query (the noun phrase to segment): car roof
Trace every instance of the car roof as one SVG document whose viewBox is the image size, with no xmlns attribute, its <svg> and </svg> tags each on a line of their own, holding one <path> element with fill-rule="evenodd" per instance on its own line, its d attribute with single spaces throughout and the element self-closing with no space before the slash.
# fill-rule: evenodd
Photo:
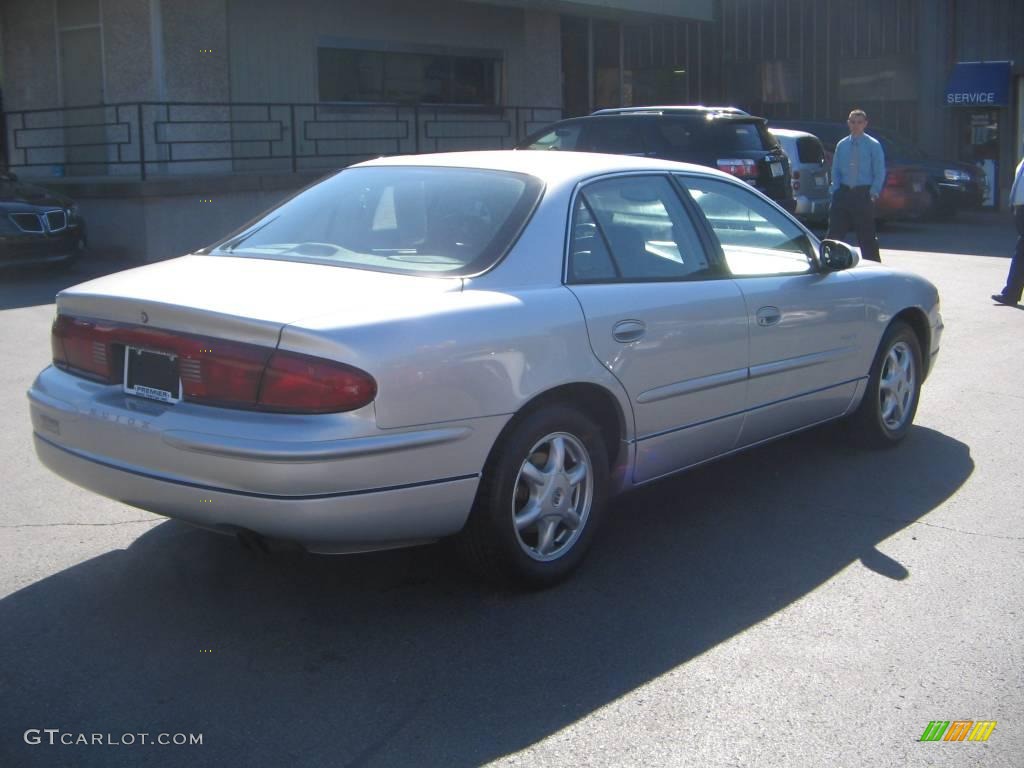
<svg viewBox="0 0 1024 768">
<path fill-rule="evenodd" d="M 653 105 L 649 106 L 637 106 L 601 109 L 594 112 L 590 116 L 625 114 L 698 114 L 748 117 L 753 115 L 743 110 L 729 106 L 677 105 Z"/>
<path fill-rule="evenodd" d="M 776 128 L 769 125 L 768 128 L 770 132 L 778 137 L 782 137 L 795 139 L 804 138 L 810 138 L 820 142 L 817 136 L 812 133 L 805 131 L 792 129 Z"/>
<path fill-rule="evenodd" d="M 732 176 L 706 166 L 626 155 L 568 151 L 516 150 L 493 150 L 380 157 L 350 167 L 384 167 L 389 166 L 466 168 L 524 173 L 536 177 L 549 184 L 579 181 L 599 174 L 634 171 L 687 171 L 734 180 Z"/>
</svg>

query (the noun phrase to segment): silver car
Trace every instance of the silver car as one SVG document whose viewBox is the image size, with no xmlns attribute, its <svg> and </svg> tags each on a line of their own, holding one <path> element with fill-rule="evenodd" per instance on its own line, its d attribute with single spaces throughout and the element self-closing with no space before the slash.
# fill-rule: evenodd
<svg viewBox="0 0 1024 768">
<path fill-rule="evenodd" d="M 489 577 L 530 586 L 550 585 L 570 573 L 586 554 L 613 494 L 841 416 L 868 443 L 891 445 L 907 435 L 943 330 L 936 287 L 918 276 L 866 262 L 844 243 L 818 240 L 780 208 L 748 185 L 712 169 L 627 156 L 509 151 L 385 158 L 350 167 L 307 189 L 224 241 L 199 252 L 87 282 L 59 293 L 52 335 L 53 365 L 41 372 L 28 392 L 37 453 L 46 466 L 70 481 L 124 503 L 224 533 L 296 542 L 312 552 L 342 553 L 411 545 L 453 535 L 464 558 Z"/>
<path fill-rule="evenodd" d="M 777 138 L 786 154 L 790 158 L 793 192 L 796 205 L 794 213 L 799 219 L 809 222 L 822 222 L 828 219 L 831 200 L 829 189 L 830 183 L 830 172 L 822 142 L 812 134 L 796 130 L 773 128 L 769 127 L 769 132 Z"/>
</svg>

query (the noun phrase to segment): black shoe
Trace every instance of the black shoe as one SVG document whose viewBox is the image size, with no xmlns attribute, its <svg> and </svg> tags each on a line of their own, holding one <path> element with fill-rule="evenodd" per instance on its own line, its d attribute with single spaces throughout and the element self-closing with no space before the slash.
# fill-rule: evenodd
<svg viewBox="0 0 1024 768">
<path fill-rule="evenodd" d="M 1000 304 L 1011 306 L 1016 306 L 1019 302 L 1013 300 L 1000 293 L 991 295 L 992 300 Z"/>
</svg>

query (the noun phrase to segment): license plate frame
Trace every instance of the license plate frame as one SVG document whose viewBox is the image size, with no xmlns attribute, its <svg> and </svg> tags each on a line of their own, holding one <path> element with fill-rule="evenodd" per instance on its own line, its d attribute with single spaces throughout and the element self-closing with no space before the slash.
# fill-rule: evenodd
<svg viewBox="0 0 1024 768">
<path fill-rule="evenodd" d="M 182 401 L 182 385 L 177 364 L 178 355 L 168 352 L 137 347 L 126 346 L 124 357 L 124 373 L 122 383 L 125 393 L 168 404 L 176 404 Z"/>
<path fill-rule="evenodd" d="M 784 174 L 783 166 L 781 162 L 771 162 L 770 167 L 771 173 L 773 178 L 782 177 Z"/>
</svg>

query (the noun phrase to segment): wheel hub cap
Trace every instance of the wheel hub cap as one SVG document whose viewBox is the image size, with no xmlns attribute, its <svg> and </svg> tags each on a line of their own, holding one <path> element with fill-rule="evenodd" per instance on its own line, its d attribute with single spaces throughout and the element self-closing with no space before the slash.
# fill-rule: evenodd
<svg viewBox="0 0 1024 768">
<path fill-rule="evenodd" d="M 879 385 L 879 405 L 882 422 L 887 429 L 894 431 L 903 427 L 911 413 L 916 391 L 916 373 L 914 359 L 908 343 L 900 341 L 892 346 L 884 358 Z"/>
<path fill-rule="evenodd" d="M 569 433 L 551 433 L 536 443 L 521 466 L 516 480 L 513 502 L 513 517 L 517 538 L 524 552 L 534 560 L 549 561 L 557 559 L 569 551 L 582 533 L 591 507 L 593 494 L 593 472 L 589 454 L 580 440 Z"/>
</svg>

